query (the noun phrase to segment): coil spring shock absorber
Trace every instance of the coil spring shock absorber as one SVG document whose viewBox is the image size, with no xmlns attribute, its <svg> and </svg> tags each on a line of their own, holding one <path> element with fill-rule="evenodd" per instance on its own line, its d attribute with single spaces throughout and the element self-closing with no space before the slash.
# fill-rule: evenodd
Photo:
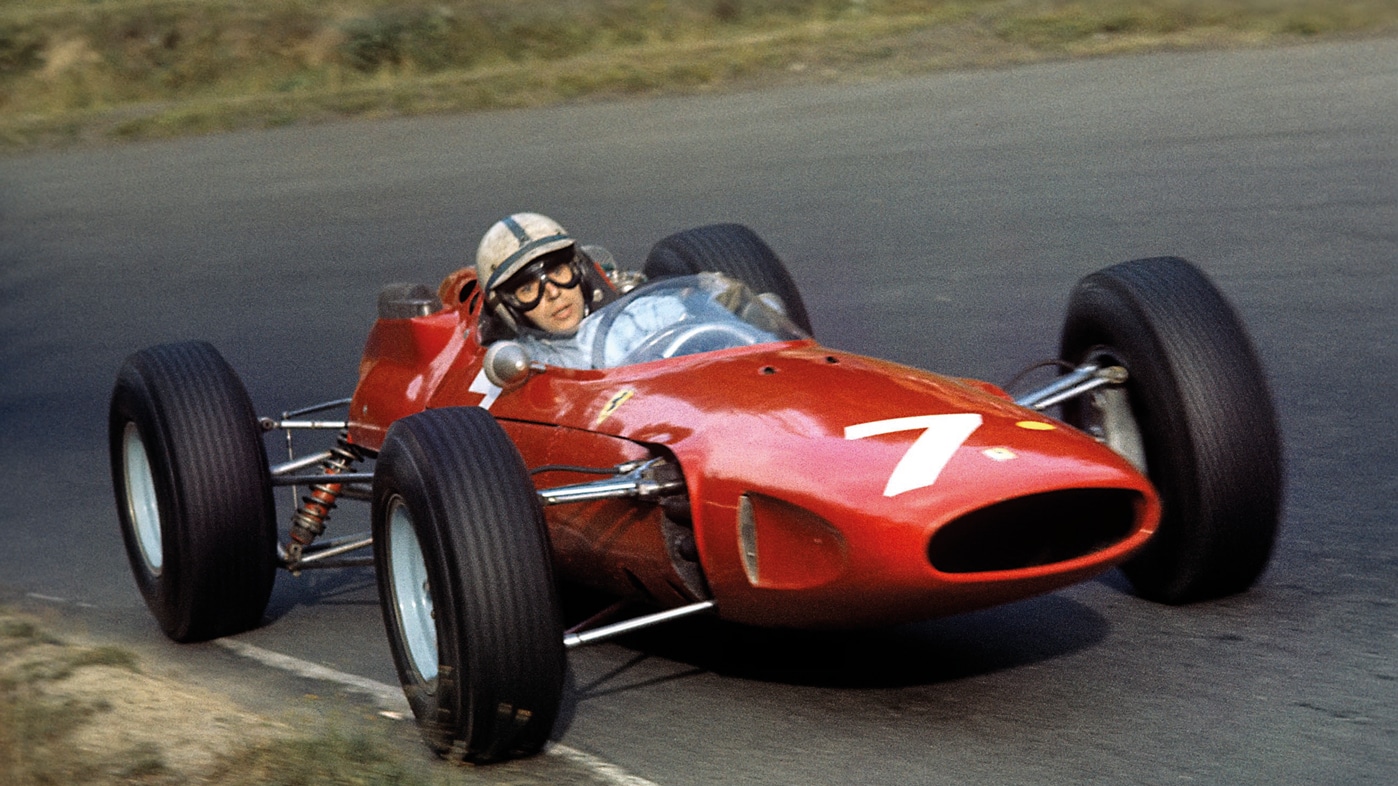
<svg viewBox="0 0 1398 786">
<path fill-rule="evenodd" d="M 289 536 L 291 541 L 287 549 L 289 561 L 293 565 L 300 561 L 304 548 L 310 545 L 325 529 L 325 525 L 341 493 L 342 484 L 327 482 L 313 485 L 292 517 Z M 325 475 L 332 475 L 351 472 L 354 464 L 363 458 L 356 446 L 349 442 L 347 432 L 342 432 L 338 438 L 336 446 L 330 449 L 329 454 L 320 464 Z"/>
</svg>

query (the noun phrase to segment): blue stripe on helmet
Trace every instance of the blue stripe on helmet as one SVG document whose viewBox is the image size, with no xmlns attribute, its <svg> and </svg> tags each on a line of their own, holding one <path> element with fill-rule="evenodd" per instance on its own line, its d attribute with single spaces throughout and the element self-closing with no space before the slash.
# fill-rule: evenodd
<svg viewBox="0 0 1398 786">
<path fill-rule="evenodd" d="M 511 216 L 507 216 L 502 221 L 522 246 L 529 241 L 529 236 L 519 223 Z"/>
</svg>

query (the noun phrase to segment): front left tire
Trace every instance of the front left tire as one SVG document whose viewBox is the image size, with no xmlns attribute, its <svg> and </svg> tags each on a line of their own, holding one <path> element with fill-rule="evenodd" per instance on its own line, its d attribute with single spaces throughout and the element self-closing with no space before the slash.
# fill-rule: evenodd
<svg viewBox="0 0 1398 786">
<path fill-rule="evenodd" d="M 1123 387 L 1099 391 L 1065 405 L 1064 420 L 1095 435 L 1145 472 L 1161 494 L 1163 513 L 1158 530 L 1142 551 L 1121 566 L 1141 597 L 1172 604 L 1209 600 L 1247 590 L 1263 573 L 1272 551 L 1282 510 L 1283 452 L 1274 406 L 1258 356 L 1238 315 L 1213 283 L 1191 263 L 1173 256 L 1123 262 L 1085 277 L 1072 291 L 1061 337 L 1060 357 L 1072 366 L 1086 361 L 1126 367 L 1129 379 Z"/>
</svg>

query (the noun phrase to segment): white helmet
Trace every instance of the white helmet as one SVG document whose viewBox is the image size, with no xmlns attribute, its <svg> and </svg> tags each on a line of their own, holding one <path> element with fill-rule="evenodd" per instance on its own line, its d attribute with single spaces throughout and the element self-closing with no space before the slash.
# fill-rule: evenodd
<svg viewBox="0 0 1398 786">
<path fill-rule="evenodd" d="M 481 239 L 476 256 L 477 276 L 483 291 L 489 296 L 495 287 L 520 271 L 536 258 L 550 252 L 566 248 L 576 242 L 559 223 L 548 217 L 537 213 L 515 213 L 493 224 Z"/>
<path fill-rule="evenodd" d="M 591 297 L 591 288 L 582 281 L 583 270 L 576 257 L 577 247 L 574 238 L 555 220 L 538 213 L 515 213 L 493 224 L 482 237 L 476 253 L 477 276 L 487 307 L 481 312 L 482 338 L 487 341 L 499 336 L 498 327 L 510 332 L 516 331 L 526 319 L 497 288 L 544 255 L 570 248 L 574 249 L 574 265 L 587 297 Z"/>
</svg>

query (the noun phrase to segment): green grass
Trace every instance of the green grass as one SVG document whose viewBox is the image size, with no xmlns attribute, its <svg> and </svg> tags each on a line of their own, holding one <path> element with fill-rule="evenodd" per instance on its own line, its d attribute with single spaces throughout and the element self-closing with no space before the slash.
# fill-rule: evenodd
<svg viewBox="0 0 1398 786">
<path fill-rule="evenodd" d="M 137 139 L 362 116 L 398 115 L 534 106 L 589 98 L 701 91 L 782 83 L 880 78 L 950 68 L 979 67 L 1144 50 L 1270 44 L 1348 35 L 1388 35 L 1398 32 L 1398 4 L 1388 0 L 596 0 L 406 0 L 0 0 L 0 149 L 12 150 L 89 141 Z"/>
<path fill-rule="evenodd" d="M 396 784 L 402 786 L 425 785 L 433 780 L 428 768 L 402 755 L 401 751 L 390 747 L 382 740 L 363 735 L 332 730 L 314 739 L 289 740 L 257 746 L 222 761 L 209 775 L 210 782 L 219 786 L 316 786 L 320 784 L 343 784 L 347 785 Z"/>
</svg>

